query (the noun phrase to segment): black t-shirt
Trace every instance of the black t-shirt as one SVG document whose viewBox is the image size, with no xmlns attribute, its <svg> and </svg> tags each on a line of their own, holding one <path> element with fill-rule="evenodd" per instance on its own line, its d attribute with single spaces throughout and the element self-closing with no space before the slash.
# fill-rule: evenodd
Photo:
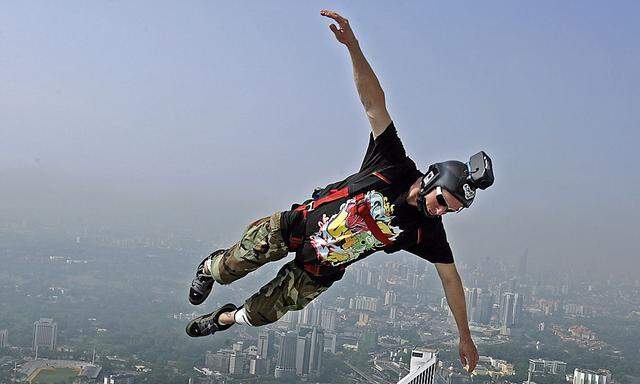
<svg viewBox="0 0 640 384">
<path fill-rule="evenodd" d="M 453 263 L 453 256 L 447 240 L 441 218 L 426 218 L 418 212 L 417 207 L 410 205 L 405 201 L 410 187 L 421 175 L 414 163 L 407 155 L 392 122 L 384 132 L 375 139 L 372 134 L 360 171 L 341 181 L 330 185 L 325 189 L 339 189 L 348 185 L 350 191 L 361 193 L 369 204 L 371 215 L 380 229 L 393 243 L 386 246 L 369 231 L 362 218 L 355 214 L 353 207 L 355 203 L 353 194 L 324 204 L 309 212 L 307 218 L 303 221 L 302 212 L 293 210 L 284 212 L 281 221 L 283 238 L 288 240 L 292 232 L 303 233 L 303 244 L 296 252 L 296 263 L 305 269 L 313 279 L 323 284 L 329 284 L 341 278 L 346 266 L 379 250 L 391 253 L 401 250 L 410 252 L 433 263 Z"/>
</svg>

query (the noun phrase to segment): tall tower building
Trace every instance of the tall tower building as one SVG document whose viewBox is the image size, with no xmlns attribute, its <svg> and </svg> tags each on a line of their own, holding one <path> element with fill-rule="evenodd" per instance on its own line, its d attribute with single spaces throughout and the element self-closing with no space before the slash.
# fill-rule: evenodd
<svg viewBox="0 0 640 384">
<path fill-rule="evenodd" d="M 410 370 L 409 374 L 402 378 L 397 384 L 432 384 L 436 383 L 435 373 L 436 373 L 438 358 L 438 353 L 434 350 L 414 350 L 411 355 Z"/>
<path fill-rule="evenodd" d="M 311 339 L 311 343 L 309 369 L 309 373 L 320 373 L 322 366 L 322 355 L 324 351 L 324 343 L 325 339 L 323 330 L 319 327 L 315 326 L 312 328 Z"/>
<path fill-rule="evenodd" d="M 500 322 L 502 327 L 510 327 L 514 324 L 514 320 L 513 315 L 514 315 L 515 299 L 515 294 L 510 292 L 505 292 L 502 297 L 500 308 Z"/>
<path fill-rule="evenodd" d="M 269 359 L 273 356 L 274 352 L 274 339 L 273 332 L 269 330 L 263 330 L 259 332 L 257 350 L 257 357 L 264 359 Z"/>
<path fill-rule="evenodd" d="M 313 320 L 313 317 L 314 309 L 312 305 L 308 305 L 298 312 L 299 314 L 299 325 L 311 325 Z"/>
<path fill-rule="evenodd" d="M 297 333 L 292 331 L 291 331 L 279 336 L 280 343 L 280 347 L 274 374 L 275 378 L 295 377 L 296 359 L 296 355 Z"/>
<path fill-rule="evenodd" d="M 323 329 L 329 332 L 334 332 L 336 325 L 337 313 L 335 309 L 327 308 L 322 310 L 321 325 Z"/>
<path fill-rule="evenodd" d="M 480 289 L 478 288 L 465 288 L 465 297 L 467 314 L 469 322 L 478 322 L 479 312 L 478 300 Z"/>
<path fill-rule="evenodd" d="M 7 340 L 8 338 L 8 330 L 4 329 L 3 329 L 1 330 L 0 331 L 0 349 L 6 347 L 8 344 Z"/>
<path fill-rule="evenodd" d="M 295 330 L 298 326 L 300 311 L 289 311 L 279 320 L 287 324 L 287 329 L 291 330 Z"/>
<path fill-rule="evenodd" d="M 493 307 L 493 296 L 489 292 L 483 291 L 479 295 L 478 300 L 478 304 L 477 317 L 476 322 L 485 324 L 489 324 L 491 318 Z"/>
<path fill-rule="evenodd" d="M 51 350 L 55 350 L 56 343 L 57 337 L 57 324 L 51 319 L 46 318 L 42 318 L 39 320 L 34 322 L 34 327 L 33 348 L 37 355 L 38 348 L 44 346 L 50 348 Z"/>
<path fill-rule="evenodd" d="M 241 374 L 245 373 L 244 367 L 245 359 L 245 354 L 241 352 L 235 351 L 230 354 L 229 360 L 229 374 Z"/>
<path fill-rule="evenodd" d="M 514 325 L 518 325 L 521 324 L 522 320 L 523 304 L 524 300 L 524 296 L 521 294 L 515 294 L 514 302 L 513 315 L 513 321 Z"/>
<path fill-rule="evenodd" d="M 305 327 L 301 327 L 298 334 L 297 339 L 296 351 L 295 364 L 295 370 L 297 375 L 303 375 L 309 373 L 309 369 L 311 350 L 311 330 Z"/>
</svg>

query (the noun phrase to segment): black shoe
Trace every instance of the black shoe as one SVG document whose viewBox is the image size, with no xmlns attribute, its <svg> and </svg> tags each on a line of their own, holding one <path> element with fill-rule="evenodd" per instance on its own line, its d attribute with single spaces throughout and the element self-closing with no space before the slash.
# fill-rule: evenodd
<svg viewBox="0 0 640 384">
<path fill-rule="evenodd" d="M 192 281 L 189 296 L 189 301 L 194 305 L 198 305 L 204 302 L 210 293 L 214 284 L 214 280 L 211 274 L 204 274 L 204 262 L 226 251 L 225 249 L 219 249 L 208 256 L 198 265 L 196 272 L 196 277 Z"/>
<path fill-rule="evenodd" d="M 212 313 L 198 317 L 191 321 L 186 327 L 186 333 L 192 337 L 199 337 L 211 335 L 218 331 L 222 331 L 229 328 L 234 324 L 222 325 L 218 324 L 219 316 L 223 313 L 230 312 L 238 309 L 233 303 L 228 303 Z"/>
</svg>

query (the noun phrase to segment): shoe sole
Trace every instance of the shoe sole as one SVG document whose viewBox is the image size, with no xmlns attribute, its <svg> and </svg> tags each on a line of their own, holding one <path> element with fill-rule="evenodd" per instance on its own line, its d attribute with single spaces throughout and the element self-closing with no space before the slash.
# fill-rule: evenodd
<svg viewBox="0 0 640 384">
<path fill-rule="evenodd" d="M 202 337 L 212 335 L 219 331 L 223 331 L 231 327 L 234 324 L 224 325 L 226 326 L 217 325 L 218 329 L 210 333 L 205 335 L 201 335 L 195 334 L 190 333 L 190 328 L 200 319 L 204 317 L 212 316 L 214 318 L 211 320 L 217 324 L 218 319 L 221 314 L 225 312 L 228 312 L 239 309 L 233 303 L 229 303 L 224 305 L 217 310 L 209 314 L 200 316 L 194 319 L 188 323 L 185 329 L 187 335 L 194 338 L 198 337 Z"/>
<path fill-rule="evenodd" d="M 213 285 L 216 282 L 214 281 L 210 290 L 206 294 L 205 293 L 201 299 L 198 299 L 193 297 L 193 293 L 195 293 L 199 295 L 199 293 L 194 291 L 190 288 L 188 297 L 189 301 L 192 305 L 199 305 L 203 303 L 208 297 L 211 293 L 213 289 Z M 220 249 L 218 250 L 213 252 L 202 261 L 198 266 L 196 273 L 204 262 L 205 261 L 213 256 L 217 256 L 217 255 L 226 251 L 226 249 Z M 196 277 L 197 279 L 197 274 Z"/>
</svg>

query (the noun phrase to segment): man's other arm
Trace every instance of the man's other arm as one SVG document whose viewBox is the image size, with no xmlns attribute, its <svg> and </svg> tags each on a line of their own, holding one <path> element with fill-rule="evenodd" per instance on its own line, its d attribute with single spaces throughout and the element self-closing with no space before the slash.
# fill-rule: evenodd
<svg viewBox="0 0 640 384">
<path fill-rule="evenodd" d="M 374 138 L 378 137 L 391 124 L 391 119 L 387 110 L 385 100 L 385 96 L 377 77 L 366 59 L 352 30 L 347 19 L 332 11 L 324 10 L 320 14 L 337 22 L 339 29 L 335 24 L 331 24 L 330 28 L 339 42 L 347 46 L 352 61 L 354 78 L 357 90 L 361 101 L 363 105 L 371 126 Z"/>
<path fill-rule="evenodd" d="M 463 366 L 467 365 L 469 373 L 474 370 L 479 358 L 477 349 L 471 337 L 470 330 L 468 324 L 465 301 L 464 289 L 461 280 L 454 263 L 447 264 L 443 263 L 435 263 L 436 268 L 442 282 L 448 304 L 452 312 L 458 328 L 460 340 L 459 341 L 459 352 L 460 360 Z"/>
</svg>

